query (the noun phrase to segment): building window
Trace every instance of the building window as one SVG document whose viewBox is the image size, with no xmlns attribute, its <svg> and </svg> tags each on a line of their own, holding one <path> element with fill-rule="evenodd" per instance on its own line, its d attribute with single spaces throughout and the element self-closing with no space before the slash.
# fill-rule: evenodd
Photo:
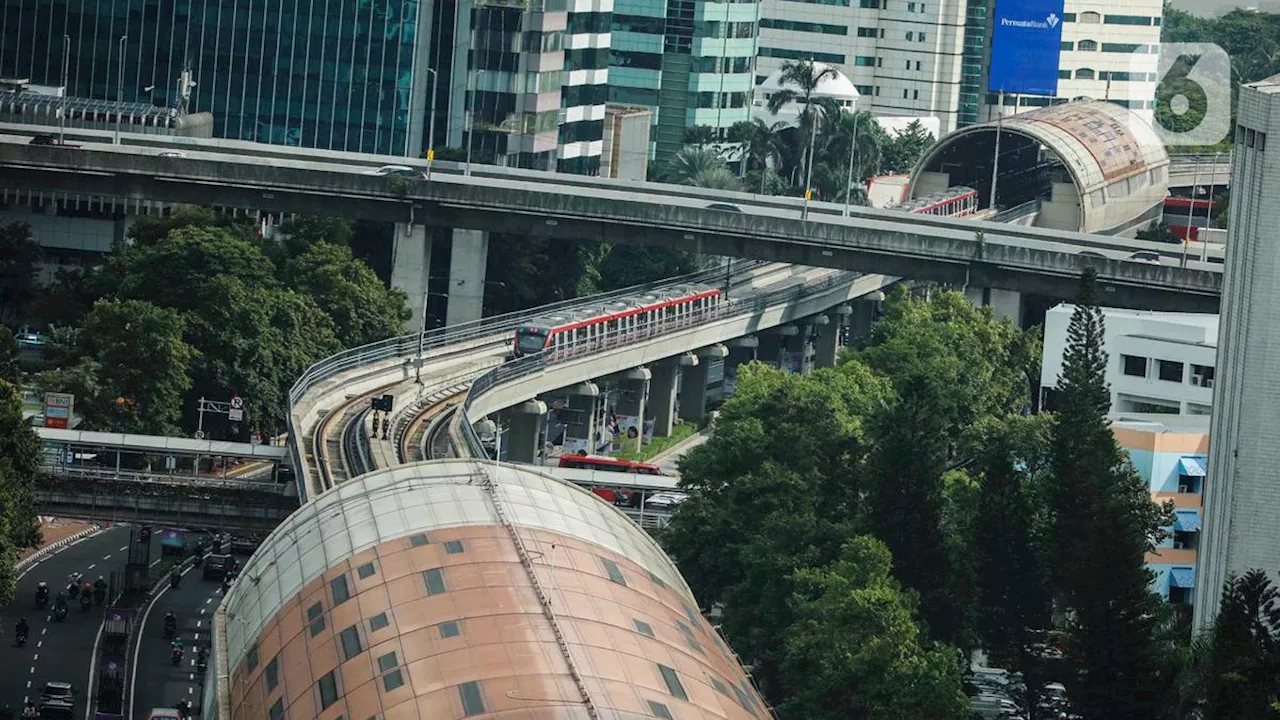
<svg viewBox="0 0 1280 720">
<path fill-rule="evenodd" d="M 464 712 L 464 716 L 468 717 L 482 714 L 486 712 L 478 681 L 469 681 L 458 686 Z"/>
<path fill-rule="evenodd" d="M 1062 41 L 1060 44 L 1060 51 L 1070 51 L 1074 49 L 1073 43 L 1069 41 Z"/>
<path fill-rule="evenodd" d="M 1129 25 L 1142 26 L 1152 26 L 1154 18 L 1146 16 L 1124 15 L 1106 15 L 1104 19 L 1105 24 Z"/>
<path fill-rule="evenodd" d="M 864 38 L 877 38 L 877 32 L 876 28 L 862 27 L 857 27 L 857 37 Z"/>
<path fill-rule="evenodd" d="M 255 670 L 259 663 L 258 650 L 256 644 L 251 645 L 247 652 L 246 659 L 246 666 L 248 671 L 251 672 Z"/>
<path fill-rule="evenodd" d="M 403 675 L 401 669 L 396 669 L 383 676 L 383 682 L 385 691 L 389 692 L 398 688 L 404 685 Z"/>
<path fill-rule="evenodd" d="M 330 585 L 334 603 L 335 606 L 340 605 L 348 600 L 351 596 L 347 578 L 344 574 L 331 581 Z"/>
<path fill-rule="evenodd" d="M 1125 355 L 1121 355 L 1123 375 L 1137 377 L 1147 377 L 1147 358 L 1139 356 Z"/>
<path fill-rule="evenodd" d="M 264 672 L 265 679 L 268 692 L 273 691 L 278 685 L 279 680 L 278 669 L 278 665 L 279 655 L 277 654 L 266 666 Z"/>
<path fill-rule="evenodd" d="M 1191 384 L 1198 387 L 1209 388 L 1213 388 L 1215 369 L 1213 366 L 1206 366 L 1195 364 L 1191 364 Z"/>
<path fill-rule="evenodd" d="M 460 633 L 459 627 L 456 621 L 447 621 L 438 625 L 441 638 L 444 639 L 455 637 L 459 635 Z"/>
<path fill-rule="evenodd" d="M 602 564 L 607 573 L 610 580 L 618 584 L 625 586 L 627 585 L 625 577 L 618 566 L 614 561 L 604 558 L 599 558 Z"/>
<path fill-rule="evenodd" d="M 273 704 L 269 710 L 268 716 L 269 720 L 282 720 L 284 715 L 283 700 L 281 697 Z"/>
<path fill-rule="evenodd" d="M 665 705 L 651 700 L 648 703 L 652 716 L 658 718 L 665 720 L 674 720 L 669 708 Z"/>
<path fill-rule="evenodd" d="M 1086 39 L 1084 40 L 1080 40 L 1076 45 L 1076 49 L 1080 51 L 1098 51 L 1098 44 L 1095 40 Z"/>
<path fill-rule="evenodd" d="M 918 32 L 918 41 L 920 42 L 924 42 L 927 40 L 927 36 L 925 32 L 921 31 L 922 32 Z"/>
<path fill-rule="evenodd" d="M 386 613 L 384 612 L 370 618 L 370 627 L 371 631 L 376 631 L 384 628 L 389 625 L 389 619 Z"/>
<path fill-rule="evenodd" d="M 395 652 L 391 652 L 378 657 L 379 672 L 382 673 L 389 671 L 397 666 L 397 658 Z"/>
<path fill-rule="evenodd" d="M 1166 360 L 1158 360 L 1158 378 L 1163 381 L 1182 383 L 1184 380 L 1183 374 L 1184 366 L 1181 362 Z"/>
<path fill-rule="evenodd" d="M 415 547 L 423 546 L 429 543 L 428 536 L 424 533 L 419 533 L 411 536 L 411 545 Z"/>
<path fill-rule="evenodd" d="M 462 553 L 464 549 L 462 541 L 458 540 L 449 540 L 444 545 L 447 554 L 457 554 Z"/>
<path fill-rule="evenodd" d="M 855 66 L 860 67 L 874 67 L 877 59 L 873 56 L 855 56 Z"/>
<path fill-rule="evenodd" d="M 349 660 L 363 650 L 357 626 L 354 625 L 340 632 L 340 641 L 343 652 L 344 661 Z"/>
<path fill-rule="evenodd" d="M 1102 17 L 1099 13 L 1092 11 L 1087 11 L 1079 13 L 1077 22 L 1081 23 L 1096 24 L 1101 22 Z"/>
<path fill-rule="evenodd" d="M 357 568 L 358 579 L 366 579 L 376 573 L 374 563 L 370 562 L 362 565 Z"/>
<path fill-rule="evenodd" d="M 436 595 L 446 592 L 446 588 L 441 568 L 436 568 L 424 571 L 423 575 L 427 590 L 429 595 Z"/>
<path fill-rule="evenodd" d="M 326 709 L 335 703 L 338 699 L 339 695 L 334 671 L 330 671 L 317 682 L 320 696 L 320 704 L 322 709 Z"/>
<path fill-rule="evenodd" d="M 669 692 L 673 696 L 685 701 L 689 700 L 687 694 L 675 670 L 664 665 L 658 664 L 657 666 Z"/>
<path fill-rule="evenodd" d="M 651 626 L 647 623 L 638 619 L 633 619 L 633 623 L 637 631 L 654 639 L 655 634 Z"/>
<path fill-rule="evenodd" d="M 908 97 L 908 89 L 904 88 L 902 91 L 902 95 L 903 99 L 907 99 Z"/>
<path fill-rule="evenodd" d="M 919 100 L 919 90 L 913 90 L 913 94 L 912 99 L 915 100 Z"/>
<path fill-rule="evenodd" d="M 651 571 L 648 571 L 648 575 L 653 583 L 661 588 L 666 588 L 667 586 L 665 582 L 659 577 Z"/>
<path fill-rule="evenodd" d="M 907 31 L 905 35 L 905 40 L 910 41 L 914 39 L 914 32 L 912 31 Z"/>
<path fill-rule="evenodd" d="M 1088 80 L 1095 80 L 1095 71 L 1088 68 L 1081 68 L 1076 70 L 1075 75 L 1075 79 Z"/>
<path fill-rule="evenodd" d="M 323 603 L 317 602 L 308 609 L 307 613 L 310 624 L 310 633 L 313 638 L 325 629 L 326 623 L 323 614 Z"/>
</svg>

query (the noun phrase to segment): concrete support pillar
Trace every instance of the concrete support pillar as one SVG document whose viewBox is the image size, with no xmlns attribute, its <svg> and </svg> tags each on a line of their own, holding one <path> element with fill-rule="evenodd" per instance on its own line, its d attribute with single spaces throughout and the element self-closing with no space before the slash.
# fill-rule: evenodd
<svg viewBox="0 0 1280 720">
<path fill-rule="evenodd" d="M 407 327 L 412 331 L 421 330 L 430 269 L 431 245 L 431 236 L 426 227 L 422 225 L 396 223 L 393 245 L 393 256 L 391 278 L 391 286 L 403 290 L 408 296 L 408 301 L 412 314 Z"/>
<path fill-rule="evenodd" d="M 723 392 L 726 399 L 735 393 L 740 365 L 755 361 L 760 343 L 756 336 L 747 336 L 730 340 L 726 343 L 729 353 L 724 362 L 724 379 Z"/>
<path fill-rule="evenodd" d="M 658 437 L 670 436 L 676 417 L 678 378 L 683 368 L 697 366 L 700 362 L 695 354 L 684 354 L 655 364 L 650 368 L 652 375 L 650 383 L 648 412 L 654 421 L 653 436 Z"/>
<path fill-rule="evenodd" d="M 812 372 L 815 368 L 816 361 L 815 356 L 815 346 L 820 332 L 831 324 L 828 316 L 824 314 L 817 314 L 802 319 L 800 323 L 801 331 L 799 335 L 799 342 L 794 344 L 798 346 L 801 359 L 800 371 L 805 373 Z"/>
<path fill-rule="evenodd" d="M 479 230 L 453 229 L 446 322 L 448 326 L 479 320 L 482 316 L 489 234 Z"/>
<path fill-rule="evenodd" d="M 759 358 L 762 362 L 784 369 L 791 369 L 789 362 L 792 353 L 801 352 L 803 346 L 796 343 L 803 342 L 801 331 L 797 325 L 782 325 L 761 333 L 760 339 Z"/>
<path fill-rule="evenodd" d="M 701 426 L 706 416 L 708 376 L 708 366 L 711 361 L 727 357 L 728 349 L 723 345 L 714 345 L 698 350 L 699 362 L 696 366 L 683 366 L 681 379 L 679 413 L 681 418 Z"/>
<path fill-rule="evenodd" d="M 1022 313 L 1022 303 L 1021 294 L 1017 292 L 992 288 L 966 287 L 964 293 L 967 299 L 978 307 L 991 307 L 994 315 L 997 319 L 1008 318 L 1015 324 L 1020 325 Z"/>
<path fill-rule="evenodd" d="M 600 397 L 600 391 L 596 384 L 588 382 L 568 388 L 557 394 L 567 396 L 567 401 L 561 415 L 564 426 L 564 454 L 594 455 L 597 436 L 597 407 Z"/>
<path fill-rule="evenodd" d="M 618 377 L 619 392 L 615 411 L 618 418 L 620 437 L 615 439 L 615 447 L 630 450 L 638 451 L 642 448 L 647 407 L 653 373 L 649 368 L 636 368 Z"/>
<path fill-rule="evenodd" d="M 530 464 L 536 463 L 540 456 L 543 445 L 542 434 L 547 407 L 545 403 L 535 400 L 523 403 L 510 409 L 508 429 L 499 441 L 504 451 L 507 462 Z"/>
<path fill-rule="evenodd" d="M 848 324 L 847 343 L 853 345 L 859 344 L 869 338 L 872 326 L 877 316 L 879 305 L 885 298 L 884 292 L 877 291 L 862 297 L 853 302 Z"/>
<path fill-rule="evenodd" d="M 126 213 L 118 216 L 114 222 L 113 235 L 113 240 L 117 243 L 124 244 L 128 239 L 129 234 L 137 219 L 136 213 Z M 51 209 L 56 213 L 56 207 L 52 202 L 45 207 Z"/>
<path fill-rule="evenodd" d="M 840 347 L 840 340 L 845 319 L 853 310 L 849 305 L 843 305 L 828 311 L 829 323 L 819 328 L 815 346 L 814 361 L 816 368 L 828 368 L 835 367 Z"/>
</svg>

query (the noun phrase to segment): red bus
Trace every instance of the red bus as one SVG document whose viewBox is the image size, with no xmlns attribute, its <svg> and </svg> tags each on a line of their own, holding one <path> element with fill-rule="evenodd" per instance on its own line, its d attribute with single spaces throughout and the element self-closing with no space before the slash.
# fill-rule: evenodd
<svg viewBox="0 0 1280 720">
<path fill-rule="evenodd" d="M 654 464 L 622 460 L 606 456 L 578 455 L 562 455 L 559 461 L 559 467 L 564 468 L 585 469 L 647 475 L 664 475 L 660 468 Z"/>
</svg>

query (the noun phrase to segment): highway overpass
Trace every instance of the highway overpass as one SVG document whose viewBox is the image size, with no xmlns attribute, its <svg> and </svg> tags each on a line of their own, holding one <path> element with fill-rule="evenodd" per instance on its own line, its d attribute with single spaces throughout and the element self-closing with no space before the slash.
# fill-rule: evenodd
<svg viewBox="0 0 1280 720">
<path fill-rule="evenodd" d="M 1193 186 L 1204 187 L 1214 186 L 1225 187 L 1230 184 L 1231 164 L 1231 153 L 1219 153 L 1217 154 L 1180 154 L 1170 155 L 1169 179 L 1168 184 L 1170 189 L 1188 189 Z"/>
<path fill-rule="evenodd" d="M 1098 269 L 1107 306 L 1216 313 L 1222 266 L 1192 262 L 1183 268 L 1171 257 L 1159 265 L 1125 261 L 1137 249 L 1169 253 L 1169 245 L 908 214 L 898 211 L 855 208 L 847 218 L 831 214 L 835 207 L 826 205 L 802 220 L 799 201 L 653 184 L 524 172 L 468 176 L 440 169 L 429 182 L 409 183 L 362 173 L 373 161 L 308 161 L 191 150 L 182 158 L 159 157 L 155 148 L 90 144 L 79 150 L 23 144 L 25 138 L 10 136 L 0 146 L 0 190 L 42 193 L 54 197 L 90 196 L 225 206 L 311 214 L 329 214 L 414 225 L 681 248 L 705 253 L 851 270 L 949 283 L 958 287 L 991 287 L 1064 299 L 1074 297 L 1080 272 L 1090 264 Z M 707 209 L 711 202 L 730 203 L 741 212 Z M 1080 256 L 1084 248 L 1104 257 Z"/>
</svg>

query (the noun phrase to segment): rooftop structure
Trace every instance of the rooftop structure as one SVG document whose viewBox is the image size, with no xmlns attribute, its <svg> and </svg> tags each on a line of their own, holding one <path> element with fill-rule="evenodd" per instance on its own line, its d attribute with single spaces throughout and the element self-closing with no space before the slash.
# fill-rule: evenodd
<svg viewBox="0 0 1280 720">
<path fill-rule="evenodd" d="M 775 114 L 768 111 L 768 103 L 771 96 L 782 90 L 791 90 L 800 93 L 800 88 L 782 81 L 782 69 L 778 69 L 758 85 L 753 103 L 755 115 L 763 118 L 771 125 L 777 122 L 796 124 L 802 112 L 802 101 L 798 100 L 787 103 Z M 815 76 L 832 69 L 835 73 L 822 78 L 811 96 L 816 99 L 826 98 L 834 100 L 847 111 L 855 110 L 860 94 L 848 77 L 832 66 L 816 61 L 813 65 L 813 71 Z"/>
<path fill-rule="evenodd" d="M 278 527 L 251 558 L 217 613 L 218 642 L 205 693 L 207 707 L 219 706 L 220 717 L 237 719 L 343 717 L 449 718 L 486 717 L 639 719 L 645 717 L 765 720 L 771 715 L 731 650 L 698 611 L 695 598 L 673 564 L 645 532 L 613 506 L 589 492 L 531 467 L 467 460 L 445 460 L 403 466 L 359 477 L 315 498 Z"/>
<path fill-rule="evenodd" d="M 1161 217 L 1168 186 L 1169 158 L 1158 135 L 1143 118 L 1113 103 L 1089 100 L 1039 109 L 997 122 L 968 126 L 943 138 L 924 155 L 913 172 L 911 196 L 923 197 L 960 184 L 979 190 L 982 208 L 991 206 L 994 191 L 996 208 L 1007 209 L 1034 202 L 1040 203 L 1036 226 L 1061 230 L 1129 236 Z"/>
<path fill-rule="evenodd" d="M 1111 391 L 1111 407 L 1117 413 L 1155 413 L 1171 417 L 1181 414 L 1208 416 L 1213 399 L 1217 350 L 1218 316 L 1209 314 L 1157 312 L 1103 308 L 1105 328 L 1104 343 L 1109 356 L 1106 379 Z M 1061 373 L 1069 323 L 1075 305 L 1061 304 L 1047 311 L 1044 330 L 1041 384 L 1046 405 L 1052 407 L 1054 390 Z"/>
</svg>

